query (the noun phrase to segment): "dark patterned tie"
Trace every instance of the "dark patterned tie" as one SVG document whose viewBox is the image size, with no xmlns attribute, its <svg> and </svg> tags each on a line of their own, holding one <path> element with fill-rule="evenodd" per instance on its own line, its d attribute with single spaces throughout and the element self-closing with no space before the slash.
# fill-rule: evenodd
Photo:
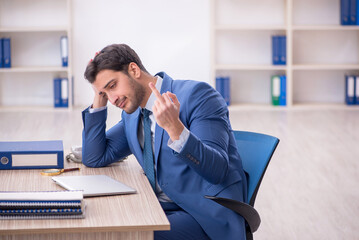
<svg viewBox="0 0 359 240">
<path fill-rule="evenodd" d="M 151 121 L 149 117 L 151 113 L 150 111 L 146 109 L 142 109 L 143 118 L 144 134 L 144 146 L 143 150 L 144 166 L 144 170 L 147 177 L 153 189 L 154 191 L 155 189 L 155 180 L 154 165 L 154 161 L 152 147 L 151 125 Z"/>
</svg>

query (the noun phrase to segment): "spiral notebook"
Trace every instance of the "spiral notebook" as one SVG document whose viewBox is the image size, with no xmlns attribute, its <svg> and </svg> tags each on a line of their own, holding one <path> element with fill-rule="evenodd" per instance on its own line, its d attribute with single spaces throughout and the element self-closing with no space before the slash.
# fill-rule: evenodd
<svg viewBox="0 0 359 240">
<path fill-rule="evenodd" d="M 103 196 L 125 194 L 129 194 L 136 193 L 136 190 L 108 176 L 104 175 L 84 175 L 80 176 L 60 176 L 52 177 L 52 179 L 57 184 L 63 187 L 68 190 L 83 190 L 83 196 L 86 197 Z"/>
<path fill-rule="evenodd" d="M 4 220 L 17 219 L 52 219 L 75 218 L 85 218 L 85 205 L 83 201 L 83 195 L 82 191 L 49 191 L 27 192 L 0 192 L 0 219 Z"/>
</svg>

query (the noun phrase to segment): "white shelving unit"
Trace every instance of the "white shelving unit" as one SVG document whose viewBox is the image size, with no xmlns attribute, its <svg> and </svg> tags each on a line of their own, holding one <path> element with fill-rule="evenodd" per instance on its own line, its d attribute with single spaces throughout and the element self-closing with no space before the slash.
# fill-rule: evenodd
<svg viewBox="0 0 359 240">
<path fill-rule="evenodd" d="M 0 37 L 7 37 L 11 38 L 11 54 L 12 68 L 0 68 L 0 111 L 4 110 L 8 111 L 14 109 L 17 111 L 28 110 L 38 110 L 43 111 L 65 109 L 63 108 L 54 108 L 54 98 L 53 79 L 56 77 L 67 77 L 69 82 L 69 107 L 65 110 L 71 110 L 73 101 L 72 56 L 72 36 L 71 32 L 72 28 L 72 17 L 71 0 L 35 0 L 31 1 L 23 0 L 0 0 Z M 62 67 L 60 45 L 60 40 L 61 36 L 68 36 L 68 67 Z"/>
<path fill-rule="evenodd" d="M 269 1 L 261 0 L 211 0 L 211 53 L 212 85 L 215 86 L 215 78 L 219 75 L 228 75 L 231 79 L 231 109 L 238 109 L 287 109 L 296 108 L 300 109 L 333 108 L 359 108 L 345 105 L 345 84 L 344 75 L 349 74 L 359 74 L 359 26 L 340 26 L 340 0 L 273 0 Z M 284 73 L 287 77 L 287 107 L 271 106 L 270 76 Z M 272 65 L 271 35 L 287 35 L 287 65 Z"/>
</svg>

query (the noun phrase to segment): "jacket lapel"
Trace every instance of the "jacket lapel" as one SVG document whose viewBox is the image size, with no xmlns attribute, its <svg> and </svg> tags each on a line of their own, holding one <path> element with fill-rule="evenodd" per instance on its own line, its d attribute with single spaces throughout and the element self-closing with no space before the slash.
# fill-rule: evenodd
<svg viewBox="0 0 359 240">
<path fill-rule="evenodd" d="M 162 143 L 163 133 L 164 133 L 164 129 L 162 128 L 156 123 L 155 134 L 155 162 L 157 166 L 159 154 Z M 162 86 L 160 92 L 161 94 L 165 92 L 173 90 L 171 89 L 172 81 L 173 81 L 169 76 L 162 72 L 158 74 L 156 74 L 163 78 Z"/>
</svg>

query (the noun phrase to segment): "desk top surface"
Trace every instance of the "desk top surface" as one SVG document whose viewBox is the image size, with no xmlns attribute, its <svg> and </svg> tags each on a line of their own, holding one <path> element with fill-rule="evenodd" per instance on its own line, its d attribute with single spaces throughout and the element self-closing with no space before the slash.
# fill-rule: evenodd
<svg viewBox="0 0 359 240">
<path fill-rule="evenodd" d="M 97 232 L 120 231 L 144 231 L 169 230 L 170 226 L 165 214 L 162 209 L 146 177 L 143 173 L 142 169 L 134 157 L 132 156 L 122 162 L 115 163 L 110 166 L 102 168 L 88 168 L 81 164 L 65 164 L 66 167 L 80 167 L 81 171 L 67 172 L 62 174 L 62 176 L 80 175 L 107 175 L 137 190 L 135 194 L 85 198 L 86 210 L 86 217 L 83 219 L 56 219 L 34 220 L 0 220 L 0 234 L 48 233 L 71 232 Z M 51 180 L 51 176 L 42 176 L 39 170 L 33 169 L 31 170 L 0 170 L 0 191 L 42 191 L 65 190 L 57 185 Z"/>
</svg>

